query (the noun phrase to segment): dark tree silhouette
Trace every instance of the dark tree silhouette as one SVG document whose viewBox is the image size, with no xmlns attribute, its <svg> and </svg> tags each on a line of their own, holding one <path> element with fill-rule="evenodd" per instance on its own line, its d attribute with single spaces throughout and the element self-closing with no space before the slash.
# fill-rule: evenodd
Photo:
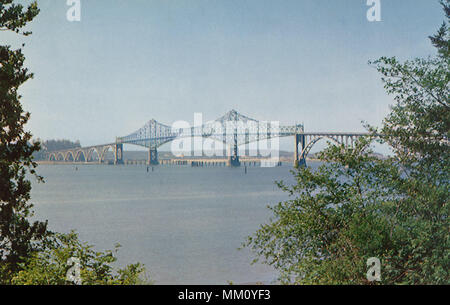
<svg viewBox="0 0 450 305">
<path fill-rule="evenodd" d="M 20 102 L 21 97 L 18 93 L 19 87 L 33 76 L 24 66 L 25 58 L 21 49 L 13 50 L 7 45 L 0 45 L 0 181 L 0 283 L 8 283 L 11 277 L 20 267 L 20 263 L 30 256 L 36 248 L 36 242 L 40 240 L 47 234 L 47 222 L 31 222 L 27 219 L 32 215 L 31 209 L 33 205 L 29 203 L 31 187 L 31 183 L 26 176 L 28 172 L 42 180 L 35 172 L 36 165 L 33 161 L 32 154 L 40 148 L 39 142 L 31 143 L 32 135 L 23 128 L 29 119 L 30 114 L 24 111 Z M 35 2 L 26 7 L 11 0 L 0 0 L 0 31 L 11 31 L 21 35 L 30 36 L 31 32 L 23 31 L 23 27 L 35 17 L 40 12 Z"/>
</svg>

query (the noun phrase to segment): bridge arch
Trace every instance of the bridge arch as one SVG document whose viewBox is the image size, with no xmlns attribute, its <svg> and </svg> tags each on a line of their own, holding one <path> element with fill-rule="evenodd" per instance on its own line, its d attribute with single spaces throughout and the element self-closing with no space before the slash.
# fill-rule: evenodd
<svg viewBox="0 0 450 305">
<path fill-rule="evenodd" d="M 113 155 L 114 159 L 116 159 L 116 154 L 115 147 L 112 145 L 106 145 L 108 146 L 104 146 L 102 150 L 101 148 L 101 154 L 99 155 L 99 159 L 102 163 L 105 159 L 106 155 L 110 149 Z"/>
<path fill-rule="evenodd" d="M 82 161 L 81 157 L 83 157 L 83 160 L 86 162 L 87 161 L 85 152 L 82 150 L 78 150 L 75 155 L 75 162 L 78 162 Z"/>
<path fill-rule="evenodd" d="M 56 161 L 64 161 L 65 159 L 65 154 L 64 156 L 63 152 L 60 152 L 56 153 Z"/>
<path fill-rule="evenodd" d="M 50 153 L 48 159 L 48 161 L 57 161 L 57 157 L 55 153 Z"/>
<path fill-rule="evenodd" d="M 302 151 L 300 155 L 304 158 L 306 158 L 310 152 L 313 146 L 318 142 L 325 139 L 337 145 L 341 145 L 344 144 L 340 142 L 337 137 L 332 136 L 324 135 L 322 136 L 315 136 L 310 139 Z"/>
<path fill-rule="evenodd" d="M 75 160 L 74 153 L 72 151 L 68 151 L 68 153 L 67 151 L 64 157 L 64 162 L 68 162 L 70 161 L 74 162 Z"/>
<path fill-rule="evenodd" d="M 86 162 L 94 161 L 94 151 L 96 154 L 99 161 L 101 157 L 101 152 L 99 148 L 95 147 L 91 147 L 93 148 L 89 148 L 85 154 L 86 160 Z"/>
</svg>

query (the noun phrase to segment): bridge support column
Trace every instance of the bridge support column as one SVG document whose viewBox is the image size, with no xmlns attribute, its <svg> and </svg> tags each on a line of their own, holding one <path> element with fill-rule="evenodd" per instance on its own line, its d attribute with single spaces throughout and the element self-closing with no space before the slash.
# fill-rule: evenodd
<svg viewBox="0 0 450 305">
<path fill-rule="evenodd" d="M 240 162 L 238 153 L 237 136 L 237 132 L 235 129 L 234 137 L 234 141 L 232 149 L 232 151 L 230 154 L 228 161 L 228 166 L 233 167 L 238 167 L 241 165 Z"/>
<path fill-rule="evenodd" d="M 123 144 L 116 144 L 115 147 L 115 158 L 114 163 L 115 165 L 119 164 L 123 164 Z"/>
<path fill-rule="evenodd" d="M 237 156 L 230 156 L 228 159 L 227 165 L 230 167 L 240 167 L 241 163 L 240 164 L 239 157 Z"/>
<path fill-rule="evenodd" d="M 149 148 L 148 156 L 148 160 L 147 164 L 150 165 L 157 165 L 159 164 L 158 157 L 157 148 L 155 147 L 153 148 Z"/>
<path fill-rule="evenodd" d="M 305 166 L 306 166 L 306 158 L 304 150 L 306 146 L 306 138 L 304 134 L 297 134 L 293 137 L 295 137 L 295 141 L 294 160 L 294 167 Z M 299 144 L 301 144 L 301 156 L 299 153 Z"/>
</svg>

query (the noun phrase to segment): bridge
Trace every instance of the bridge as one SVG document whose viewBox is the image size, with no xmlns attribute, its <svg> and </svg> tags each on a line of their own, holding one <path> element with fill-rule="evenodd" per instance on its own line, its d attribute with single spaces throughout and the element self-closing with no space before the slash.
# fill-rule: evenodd
<svg viewBox="0 0 450 305">
<path fill-rule="evenodd" d="M 117 137 L 115 142 L 100 145 L 47 152 L 47 161 L 76 162 L 96 162 L 101 163 L 105 162 L 107 152 L 112 151 L 114 158 L 114 164 L 123 164 L 123 144 L 130 144 L 148 148 L 148 154 L 147 165 L 159 165 L 158 148 L 167 143 L 176 141 L 179 146 L 189 146 L 189 141 L 195 138 L 210 139 L 216 152 L 222 152 L 218 155 L 227 157 L 227 166 L 240 166 L 239 146 L 245 145 L 251 148 L 258 148 L 253 143 L 259 143 L 263 141 L 267 144 L 269 140 L 282 137 L 293 137 L 295 146 L 294 153 L 294 166 L 306 165 L 306 158 L 314 144 L 323 139 L 327 139 L 339 145 L 352 146 L 357 138 L 370 135 L 366 133 L 336 132 L 305 132 L 303 124 L 289 125 L 281 125 L 277 122 L 258 121 L 232 110 L 219 118 L 195 127 L 181 126 L 169 126 L 152 119 L 138 130 L 124 137 Z"/>
</svg>

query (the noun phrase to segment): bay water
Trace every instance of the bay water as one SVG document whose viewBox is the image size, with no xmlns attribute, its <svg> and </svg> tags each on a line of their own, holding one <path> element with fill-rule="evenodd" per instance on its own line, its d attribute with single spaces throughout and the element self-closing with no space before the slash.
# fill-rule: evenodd
<svg viewBox="0 0 450 305">
<path fill-rule="evenodd" d="M 45 178 L 45 183 L 37 183 L 33 178 L 32 200 L 34 204 L 35 218 L 49 221 L 49 230 L 66 233 L 74 230 L 78 232 L 81 240 L 93 245 L 96 250 L 113 249 L 117 242 L 122 246 L 117 254 L 118 260 L 114 266 L 122 267 L 130 263 L 140 262 L 145 264 L 148 277 L 156 284 L 226 284 L 231 281 L 236 284 L 262 282 L 268 284 L 273 283 L 277 276 L 276 271 L 269 266 L 251 263 L 255 256 L 249 249 L 238 249 L 249 235 L 253 234 L 261 224 L 268 222 L 271 213 L 266 205 L 274 205 L 289 198 L 287 194 L 283 192 L 276 186 L 275 181 L 293 183 L 292 168 L 290 164 L 271 168 L 247 167 L 247 174 L 244 168 L 171 166 L 156 166 L 148 170 L 146 165 L 111 166 L 105 165 L 71 165 L 40 165 L 37 172 Z"/>
</svg>

